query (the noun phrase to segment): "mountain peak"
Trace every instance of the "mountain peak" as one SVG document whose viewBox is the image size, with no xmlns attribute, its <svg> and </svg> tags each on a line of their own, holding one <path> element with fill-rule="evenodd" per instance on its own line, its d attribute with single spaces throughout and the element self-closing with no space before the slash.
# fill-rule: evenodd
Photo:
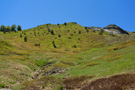
<svg viewBox="0 0 135 90">
<path fill-rule="evenodd" d="M 114 33 L 117 34 L 128 34 L 129 36 L 129 33 L 118 26 L 114 24 L 110 24 L 102 29 L 105 29 L 103 30 L 110 32 L 114 34 Z"/>
</svg>

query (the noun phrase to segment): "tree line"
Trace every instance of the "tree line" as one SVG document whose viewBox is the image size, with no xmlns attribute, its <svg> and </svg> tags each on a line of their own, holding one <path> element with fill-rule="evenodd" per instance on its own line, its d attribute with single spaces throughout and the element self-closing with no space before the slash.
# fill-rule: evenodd
<svg viewBox="0 0 135 90">
<path fill-rule="evenodd" d="M 16 26 L 14 23 L 11 27 L 9 26 L 1 25 L 0 27 L 0 31 L 5 32 L 20 31 L 22 30 L 22 29 L 20 25 Z"/>
</svg>

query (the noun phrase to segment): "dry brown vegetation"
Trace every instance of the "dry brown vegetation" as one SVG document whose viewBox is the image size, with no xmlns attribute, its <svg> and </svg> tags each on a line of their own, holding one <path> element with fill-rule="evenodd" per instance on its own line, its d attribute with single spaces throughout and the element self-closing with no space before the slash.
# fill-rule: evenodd
<svg viewBox="0 0 135 90">
<path fill-rule="evenodd" d="M 99 58 L 101 59 L 105 59 L 117 56 L 122 55 L 122 53 L 115 53 L 117 54 L 113 54 L 106 56 Z"/>
<path fill-rule="evenodd" d="M 22 85 L 25 87 L 20 90 L 24 90 L 52 90 L 58 86 L 61 82 L 60 79 L 59 79 L 52 77 L 43 77 L 45 78 L 41 78 L 36 80 L 36 79 L 32 81 L 26 82 Z M 52 85 L 53 84 L 55 85 Z M 48 89 L 48 88 L 49 88 L 50 89 Z"/>
<path fill-rule="evenodd" d="M 108 78 L 104 78 L 98 79 L 94 81 L 93 81 L 88 85 L 87 86 L 82 88 L 81 90 L 133 90 L 131 89 L 135 88 L 134 86 L 135 84 L 135 74 L 121 74 L 123 75 L 118 75 L 112 76 Z"/>
<path fill-rule="evenodd" d="M 108 60 L 106 61 L 112 61 L 117 60 L 121 58 L 121 55 L 120 57 L 116 57 Z"/>
<path fill-rule="evenodd" d="M 63 81 L 64 88 L 68 90 L 73 90 L 79 88 L 80 88 L 84 85 L 85 81 L 88 82 L 86 81 L 90 79 L 94 77 L 92 76 L 78 76 L 76 77 L 72 77 L 68 78 Z"/>
</svg>

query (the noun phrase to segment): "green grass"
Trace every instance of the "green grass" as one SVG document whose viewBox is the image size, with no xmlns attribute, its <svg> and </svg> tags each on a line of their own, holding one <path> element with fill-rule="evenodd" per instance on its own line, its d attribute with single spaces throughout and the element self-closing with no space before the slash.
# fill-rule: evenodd
<svg viewBox="0 0 135 90">
<path fill-rule="evenodd" d="M 64 73 L 60 75 L 57 76 L 60 77 L 58 76 L 62 77 L 67 75 L 71 76 L 86 75 L 94 75 L 96 79 L 97 78 L 113 75 L 123 73 L 131 73 L 135 71 L 135 65 L 134 67 L 135 60 L 134 62 L 135 58 L 135 55 L 134 57 L 135 51 L 134 52 L 135 47 L 133 46 L 129 46 L 131 47 L 126 48 L 116 51 L 111 51 L 113 52 L 108 51 L 104 52 L 104 51 L 106 48 L 97 49 L 93 50 L 89 50 L 78 55 L 83 58 L 82 59 L 83 62 L 78 65 L 73 67 Z M 77 59 L 76 61 L 78 62 Z M 120 58 L 117 58 L 118 57 Z"/>
<path fill-rule="evenodd" d="M 0 84 L 0 88 L 5 88 L 7 86 L 4 84 Z"/>
</svg>

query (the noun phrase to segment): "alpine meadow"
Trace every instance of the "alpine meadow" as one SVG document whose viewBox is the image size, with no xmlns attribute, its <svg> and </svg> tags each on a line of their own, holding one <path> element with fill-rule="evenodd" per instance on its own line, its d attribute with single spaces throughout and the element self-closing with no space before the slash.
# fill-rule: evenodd
<svg viewBox="0 0 135 90">
<path fill-rule="evenodd" d="M 69 22 L 71 23 L 57 24 L 46 24 L 25 30 L 20 29 L 16 31 L 16 30 L 11 29 L 11 31 L 6 29 L 7 28 L 5 25 L 5 30 L 2 30 L 3 25 L 1 26 L 0 39 L 0 50 L 1 48 L 0 55 L 0 88 L 11 88 L 14 90 L 110 90 L 135 89 L 134 84 L 135 86 L 135 74 L 132 72 L 135 72 L 135 38 L 135 32 L 128 32 L 124 30 L 117 25 L 111 24 L 103 28 L 97 27 L 84 27 L 80 25 L 75 22 Z M 15 25 L 12 25 L 11 28 Z"/>
<path fill-rule="evenodd" d="M 135 90 L 135 0 L 1 0 L 0 3 L 0 90 Z"/>
</svg>

